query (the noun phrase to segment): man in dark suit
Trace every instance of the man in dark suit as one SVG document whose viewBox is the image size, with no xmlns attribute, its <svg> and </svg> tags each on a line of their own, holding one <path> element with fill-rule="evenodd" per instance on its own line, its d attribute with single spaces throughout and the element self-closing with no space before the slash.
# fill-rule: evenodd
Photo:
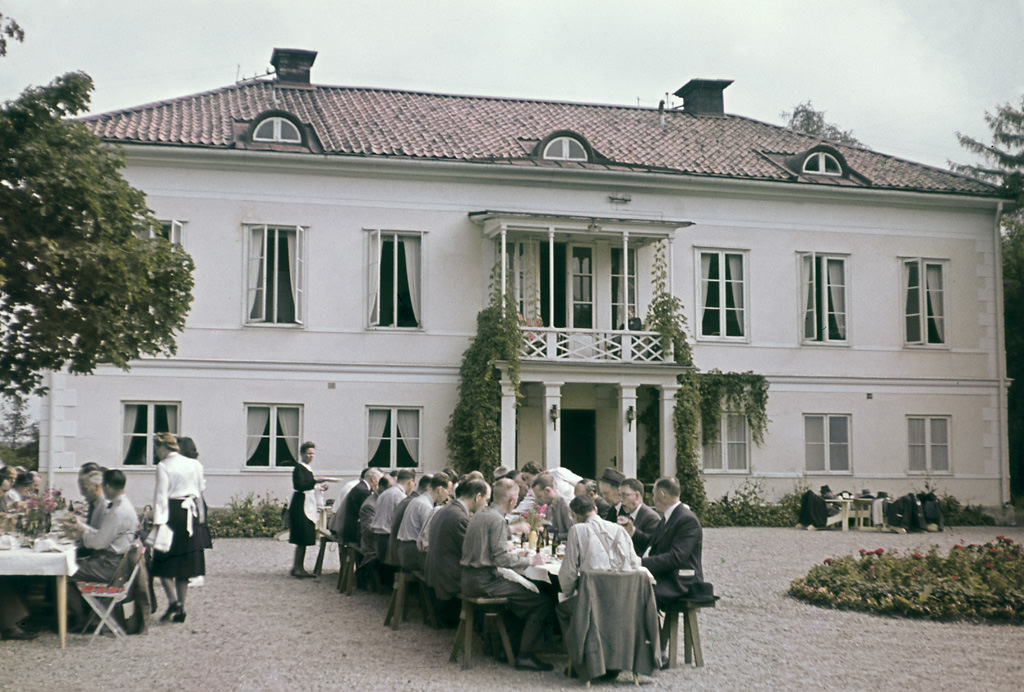
<svg viewBox="0 0 1024 692">
<path fill-rule="evenodd" d="M 598 479 L 598 491 L 608 504 L 604 514 L 599 513 L 600 517 L 608 521 L 617 522 L 617 514 L 616 507 L 619 502 L 619 491 L 621 483 L 625 480 L 624 474 L 616 469 L 609 467 L 604 469 L 601 476 Z"/>
<path fill-rule="evenodd" d="M 435 609 L 442 624 L 457 626 L 461 604 L 458 598 L 461 586 L 461 563 L 463 542 L 471 514 L 488 505 L 490 497 L 490 487 L 484 480 L 472 479 L 458 485 L 455 492 L 455 500 L 437 511 L 437 515 L 427 526 L 429 547 L 426 553 L 424 572 L 427 583 L 433 590 L 438 602 Z"/>
<path fill-rule="evenodd" d="M 360 509 L 363 503 L 370 494 L 376 490 L 381 473 L 380 469 L 367 467 L 362 473 L 362 477 L 359 483 L 351 489 L 345 499 L 344 504 L 345 519 L 343 527 L 342 542 L 359 544 L 361 539 L 359 523 Z"/>
<path fill-rule="evenodd" d="M 654 590 L 658 607 L 663 610 L 666 603 L 686 595 L 692 586 L 703 582 L 701 559 L 702 545 L 702 528 L 700 522 L 688 506 L 680 502 L 680 487 L 677 479 L 670 477 L 662 477 L 654 484 L 654 506 L 664 517 L 650 534 L 643 534 L 631 521 L 624 524 L 627 532 L 632 534 L 639 555 L 649 550 L 640 563 L 651 572 L 657 581 Z"/>
<path fill-rule="evenodd" d="M 631 522 L 637 530 L 632 539 L 639 555 L 642 551 L 637 547 L 637 535 L 650 536 L 657 527 L 661 520 L 660 515 L 653 509 L 643 503 L 644 488 L 642 483 L 634 478 L 624 480 L 620 486 L 620 501 L 617 511 L 617 522 L 623 525 L 627 522 Z"/>
</svg>

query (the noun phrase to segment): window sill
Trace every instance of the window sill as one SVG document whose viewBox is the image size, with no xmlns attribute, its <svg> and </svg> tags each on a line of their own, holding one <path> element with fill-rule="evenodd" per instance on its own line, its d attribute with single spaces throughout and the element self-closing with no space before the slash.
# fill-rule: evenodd
<svg viewBox="0 0 1024 692">
<path fill-rule="evenodd" d="M 301 329 L 305 328 L 305 325 L 301 323 L 276 323 L 254 322 L 244 322 L 242 326 L 246 328 L 269 329 L 275 328 L 284 329 Z"/>
<path fill-rule="evenodd" d="M 696 337 L 696 342 L 699 344 L 707 343 L 708 344 L 723 344 L 748 345 L 753 341 L 748 337 L 724 337 L 700 335 Z"/>
<path fill-rule="evenodd" d="M 737 475 L 750 475 L 750 469 L 737 469 L 733 470 L 717 469 L 703 469 L 703 473 L 706 475 L 736 476 Z"/>
<path fill-rule="evenodd" d="M 908 470 L 906 473 L 911 476 L 918 477 L 932 476 L 949 477 L 955 476 L 952 471 L 941 471 L 919 470 Z"/>
<path fill-rule="evenodd" d="M 367 331 L 398 332 L 422 332 L 426 331 L 423 326 L 406 327 L 396 326 L 379 326 L 371 325 L 366 327 Z"/>
<path fill-rule="evenodd" d="M 944 343 L 942 344 L 928 344 L 906 343 L 902 347 L 909 350 L 921 350 L 944 351 L 948 351 L 952 350 L 950 345 Z"/>
<path fill-rule="evenodd" d="M 848 341 L 809 341 L 805 340 L 800 342 L 800 346 L 811 347 L 840 348 L 850 348 L 852 344 Z"/>
</svg>

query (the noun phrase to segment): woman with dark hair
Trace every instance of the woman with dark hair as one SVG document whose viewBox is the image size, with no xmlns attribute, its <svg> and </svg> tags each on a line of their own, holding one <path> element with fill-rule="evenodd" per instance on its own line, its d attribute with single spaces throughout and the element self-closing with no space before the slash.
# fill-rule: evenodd
<svg viewBox="0 0 1024 692">
<path fill-rule="evenodd" d="M 208 523 L 208 508 L 204 497 L 200 495 L 199 518 L 199 539 L 204 549 L 212 549 L 212 538 L 209 532 Z M 198 449 L 192 437 L 182 436 L 177 438 L 180 454 L 188 458 L 198 460 L 199 456 Z"/>
<path fill-rule="evenodd" d="M 161 618 L 162 622 L 172 621 L 178 623 L 186 620 L 185 603 L 190 577 L 205 575 L 204 547 L 198 530 L 199 520 L 199 506 L 205 485 L 202 467 L 197 460 L 186 457 L 179 453 L 179 444 L 171 433 L 158 433 L 153 440 L 158 460 L 153 522 L 155 528 L 166 524 L 173 532 L 171 546 L 166 552 L 154 551 L 152 571 L 161 581 L 169 601 L 168 609 Z"/>
<path fill-rule="evenodd" d="M 315 443 L 307 441 L 300 446 L 300 458 L 293 470 L 292 482 L 294 491 L 288 508 L 289 530 L 289 542 L 296 546 L 290 575 L 297 578 L 311 578 L 315 576 L 305 570 L 304 563 L 306 548 L 311 545 L 315 545 L 317 541 L 317 523 L 322 502 L 322 491 L 326 490 L 326 484 L 316 486 L 327 479 L 315 477 L 310 466 L 315 456 Z"/>
</svg>

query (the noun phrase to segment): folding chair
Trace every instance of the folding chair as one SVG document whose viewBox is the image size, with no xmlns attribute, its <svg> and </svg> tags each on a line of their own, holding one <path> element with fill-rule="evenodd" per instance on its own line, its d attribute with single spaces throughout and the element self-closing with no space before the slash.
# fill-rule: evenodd
<svg viewBox="0 0 1024 692">
<path fill-rule="evenodd" d="M 145 548 L 139 544 L 134 544 L 121 559 L 109 583 L 95 582 L 77 582 L 78 588 L 83 598 L 100 620 L 90 639 L 90 644 L 105 626 L 119 639 L 125 638 L 126 634 L 114 615 L 115 607 L 127 599 L 131 594 L 133 585 L 145 555 Z"/>
</svg>

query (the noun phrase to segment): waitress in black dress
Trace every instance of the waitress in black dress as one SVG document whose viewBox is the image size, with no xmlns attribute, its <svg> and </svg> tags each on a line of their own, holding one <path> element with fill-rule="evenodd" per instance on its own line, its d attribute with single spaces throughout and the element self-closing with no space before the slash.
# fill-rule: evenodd
<svg viewBox="0 0 1024 692">
<path fill-rule="evenodd" d="M 318 496 L 327 488 L 326 484 L 318 486 L 324 479 L 315 477 L 310 466 L 315 456 L 315 443 L 307 441 L 300 446 L 300 458 L 293 470 L 292 480 L 294 491 L 289 507 L 289 542 L 295 545 L 295 551 L 291 576 L 298 578 L 312 578 L 316 576 L 306 571 L 304 567 L 306 547 L 316 544 L 317 538 L 316 524 L 319 517 L 319 505 Z"/>
</svg>

